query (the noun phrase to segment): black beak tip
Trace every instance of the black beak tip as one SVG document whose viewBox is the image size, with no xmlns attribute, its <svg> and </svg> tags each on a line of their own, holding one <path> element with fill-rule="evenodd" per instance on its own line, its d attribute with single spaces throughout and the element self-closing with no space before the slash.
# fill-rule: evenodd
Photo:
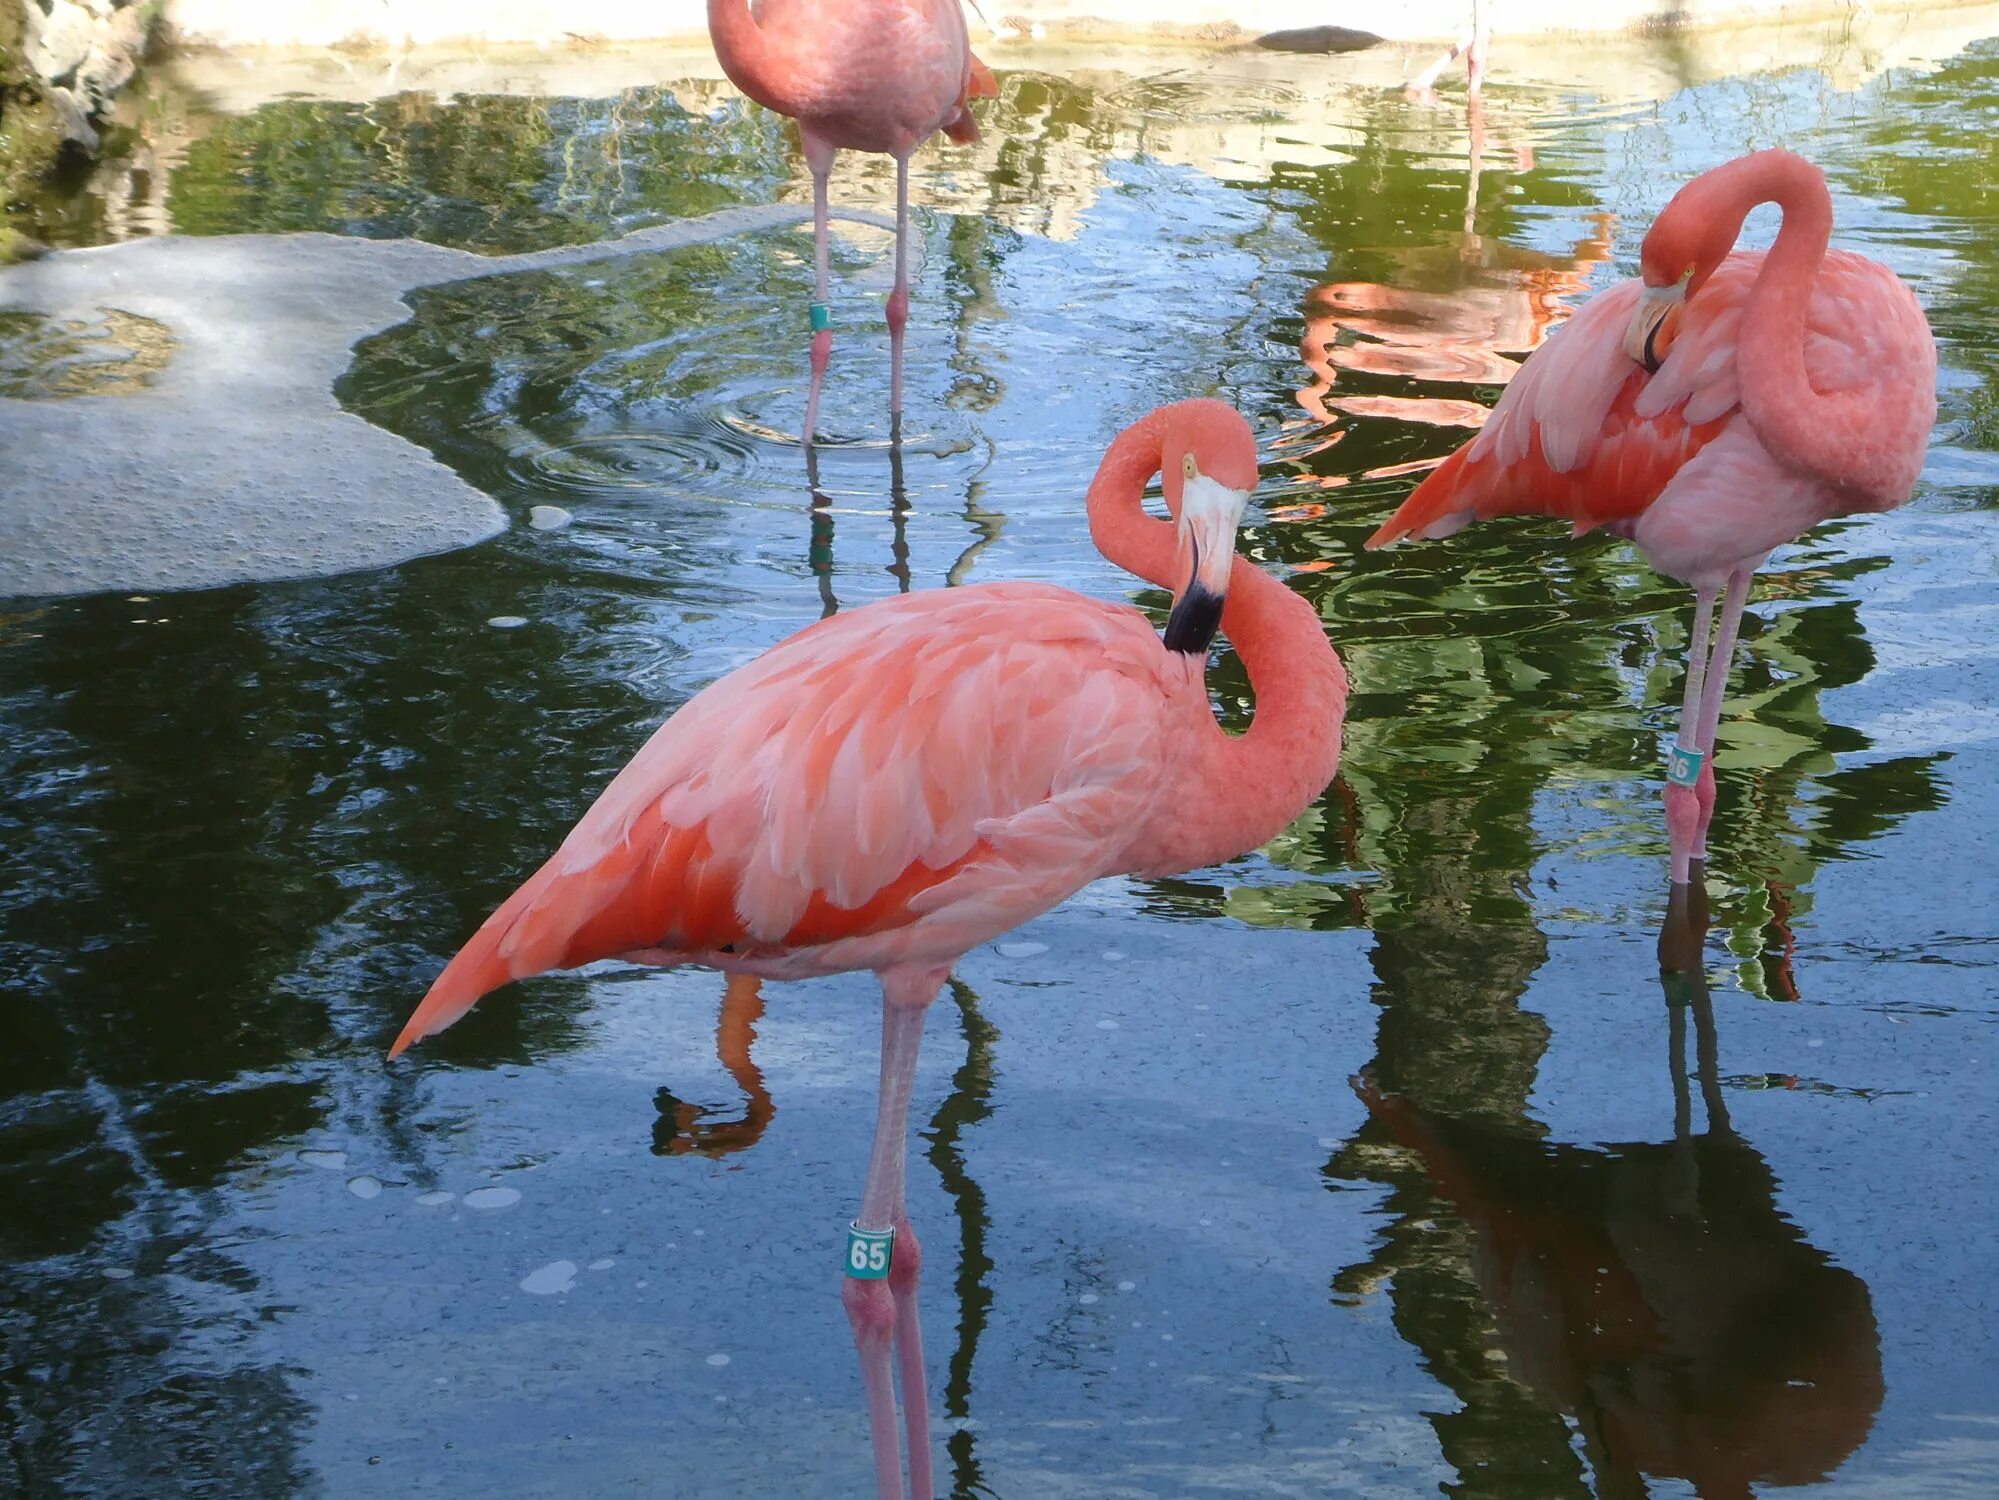
<svg viewBox="0 0 1999 1500">
<path fill-rule="evenodd" d="M 1642 350 L 1641 364 L 1649 374 L 1656 374 L 1660 368 L 1661 362 L 1656 349 L 1656 338 L 1665 321 L 1662 317 L 1652 323 L 1646 334 Z"/>
<path fill-rule="evenodd" d="M 1192 582 L 1175 603 L 1164 630 L 1164 644 L 1168 650 L 1205 656 L 1218 630 L 1226 596 L 1212 592 L 1197 580 Z"/>
</svg>

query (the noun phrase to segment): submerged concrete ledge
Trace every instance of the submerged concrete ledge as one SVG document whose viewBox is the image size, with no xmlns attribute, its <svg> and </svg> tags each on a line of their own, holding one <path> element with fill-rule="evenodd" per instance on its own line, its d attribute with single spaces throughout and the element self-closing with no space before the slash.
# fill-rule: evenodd
<svg viewBox="0 0 1999 1500">
<path fill-rule="evenodd" d="M 231 48 L 342 47 L 360 51 L 448 45 L 519 44 L 545 48 L 583 48 L 610 43 L 706 41 L 706 0 L 373 0 L 166 0 L 163 19 L 183 45 Z M 1407 0 L 1384 6 L 1327 7 L 1290 0 L 992 0 L 983 15 L 966 10 L 976 42 L 995 49 L 1035 39 L 1238 45 L 1269 33 L 1333 26 L 1366 30 L 1391 41 L 1446 41 L 1469 32 L 1472 0 Z M 1676 31 L 1841 18 L 1878 23 L 1926 11 L 1962 8 L 1949 0 L 1886 0 L 1870 6 L 1846 0 L 1486 0 L 1495 36 Z"/>
</svg>

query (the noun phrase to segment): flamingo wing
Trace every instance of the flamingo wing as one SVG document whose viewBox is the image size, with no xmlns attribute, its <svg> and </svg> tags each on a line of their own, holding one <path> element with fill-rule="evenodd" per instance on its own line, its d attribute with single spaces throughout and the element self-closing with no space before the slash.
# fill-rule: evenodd
<svg viewBox="0 0 1999 1500">
<path fill-rule="evenodd" d="M 958 99 L 955 113 L 941 127 L 948 138 L 959 144 L 976 144 L 981 138 L 979 127 L 969 107 L 970 99 L 997 97 L 999 92 L 996 78 L 988 66 L 974 54 L 968 54 L 968 74 L 964 88 Z"/>
<path fill-rule="evenodd" d="M 698 694 L 664 724 L 600 796 L 548 861 L 492 915 L 441 974 L 397 1040 L 395 1051 L 450 1024 L 485 993 L 514 978 L 612 956 L 767 960 L 791 973 L 829 972 L 933 955 L 945 962 L 1109 872 L 1144 810 L 1161 745 L 1171 663 L 1143 614 L 1040 584 L 995 584 L 903 596 L 819 621 Z"/>
<path fill-rule="evenodd" d="M 1658 375 L 1651 376 L 1625 353 L 1622 342 L 1639 297 L 1639 282 L 1631 279 L 1594 297 L 1525 361 L 1478 434 L 1436 469 L 1366 543 L 1372 549 L 1409 537 L 1445 537 L 1473 520 L 1507 514 L 1554 515 L 1570 520 L 1577 533 L 1643 513 L 1688 461 L 1718 435 L 1737 406 L 1733 340 L 1740 317 L 1739 299 L 1710 284 L 1699 299 L 1705 310 L 1713 290 L 1716 316 L 1687 317 Z"/>
<path fill-rule="evenodd" d="M 1763 551 L 1840 509 L 1810 476 L 1787 475 L 1764 450 L 1742 406 L 1737 356 L 1743 317 L 1766 253 L 1742 250 L 1729 255 L 1661 333 L 1666 354 L 1651 375 L 1624 353 L 1622 339 L 1640 292 L 1637 280 L 1625 281 L 1590 300 L 1520 368 L 1480 433 L 1428 477 L 1366 544 L 1380 547 L 1404 538 L 1447 536 L 1472 520 L 1505 514 L 1554 515 L 1570 520 L 1577 532 L 1641 516 L 1667 493 L 1692 501 L 1741 492 L 1763 495 L 1766 515 L 1744 553 Z M 1905 400 L 1929 401 L 1933 383 L 1933 350 L 1914 299 L 1890 271 L 1859 255 L 1831 250 L 1820 267 L 1807 317 L 1804 359 L 1808 381 L 1818 394 L 1860 393 L 1870 408 Z M 1798 505 L 1780 507 L 1769 493 L 1786 484 L 1800 491 Z M 1689 464 L 1727 431 L 1731 439 L 1700 467 Z"/>
</svg>

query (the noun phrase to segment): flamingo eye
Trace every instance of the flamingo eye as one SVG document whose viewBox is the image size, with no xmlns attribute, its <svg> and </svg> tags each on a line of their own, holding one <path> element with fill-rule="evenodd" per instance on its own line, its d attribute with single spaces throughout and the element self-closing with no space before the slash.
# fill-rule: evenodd
<svg viewBox="0 0 1999 1500">
<path fill-rule="evenodd" d="M 1198 471 L 1195 459 L 1191 452 L 1183 455 L 1182 466 L 1183 479 L 1192 480 L 1197 476 Z"/>
</svg>

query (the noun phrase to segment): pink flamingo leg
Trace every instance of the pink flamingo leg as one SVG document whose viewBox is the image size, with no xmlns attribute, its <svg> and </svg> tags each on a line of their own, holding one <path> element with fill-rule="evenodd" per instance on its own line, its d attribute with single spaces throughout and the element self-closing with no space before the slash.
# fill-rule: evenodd
<svg viewBox="0 0 1999 1500">
<path fill-rule="evenodd" d="M 1435 82 L 1445 69 L 1459 57 L 1469 51 L 1475 38 L 1467 36 L 1454 43 L 1448 50 L 1406 84 L 1404 90 L 1405 94 L 1415 99 L 1427 101 L 1433 93 Z"/>
<path fill-rule="evenodd" d="M 1705 749 L 1700 740 L 1700 713 L 1709 658 L 1716 590 L 1710 586 L 1696 589 L 1696 609 L 1688 640 L 1686 684 L 1675 745 L 1698 751 Z M 1689 878 L 1688 866 L 1701 823 L 1697 791 L 1669 781 L 1665 791 L 1666 818 L 1671 848 L 1673 884 L 1685 885 Z"/>
<path fill-rule="evenodd" d="M 902 1500 L 904 1489 L 890 1360 L 891 1340 L 898 1344 L 905 1395 L 911 1404 L 909 1433 L 915 1500 L 930 1500 L 926 1386 L 916 1316 L 916 1287 L 921 1257 L 912 1237 L 908 1268 L 898 1278 L 896 1263 L 903 1255 L 900 1240 L 892 1246 L 890 1276 L 879 1281 L 847 1277 L 841 1291 L 862 1366 L 876 1466 L 878 1500 Z M 925 1015 L 949 970 L 896 968 L 883 971 L 883 1043 L 876 1133 L 858 1223 L 862 1229 L 905 1228 L 904 1185 L 908 1108 Z M 925 1421 L 921 1432 L 914 1424 L 919 1413 Z"/>
<path fill-rule="evenodd" d="M 801 137 L 814 183 L 815 285 L 815 308 L 826 309 L 827 327 L 818 327 L 815 317 L 810 349 L 811 376 L 803 438 L 808 446 L 816 438 L 818 412 L 824 378 L 830 359 L 832 336 L 830 324 L 828 180 L 838 149 L 801 126 Z"/>
<path fill-rule="evenodd" d="M 908 227 L 908 161 L 906 157 L 897 157 L 897 214 L 895 260 L 895 283 L 887 304 L 887 318 L 891 339 L 891 417 L 899 416 L 902 409 L 902 386 L 904 331 L 907 322 L 909 297 L 906 268 L 906 246 Z"/>
<path fill-rule="evenodd" d="M 1707 757 L 1700 789 L 1699 817 L 1692 848 L 1692 859 L 1706 861 L 1706 838 L 1714 803 L 1713 761 L 1721 702 L 1731 671 L 1740 620 L 1747 600 L 1753 572 L 1744 567 L 1731 575 L 1701 703 L 1699 735 Z"/>
<path fill-rule="evenodd" d="M 917 1294 L 921 1265 L 921 1249 L 905 1211 L 899 1215 L 892 1264 L 888 1280 L 895 1307 L 895 1345 L 907 1443 L 909 1486 L 913 1500 L 930 1500 L 934 1492 L 929 1435 L 927 1386 Z"/>
<path fill-rule="evenodd" d="M 1489 22 L 1481 0 L 1472 0 L 1473 28 L 1472 41 L 1467 53 L 1468 91 L 1470 97 L 1477 98 L 1480 94 L 1485 71 L 1489 36 Z"/>
</svg>

